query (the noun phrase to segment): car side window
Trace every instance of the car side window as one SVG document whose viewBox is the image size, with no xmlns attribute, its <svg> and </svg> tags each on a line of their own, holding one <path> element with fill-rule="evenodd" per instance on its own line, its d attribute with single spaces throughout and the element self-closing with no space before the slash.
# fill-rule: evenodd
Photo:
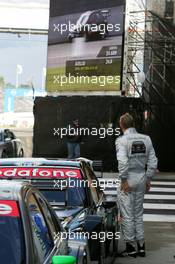
<svg viewBox="0 0 175 264">
<path fill-rule="evenodd" d="M 14 136 L 13 132 L 9 131 L 9 134 L 11 139 L 15 139 L 15 134 Z"/>
<path fill-rule="evenodd" d="M 27 201 L 28 210 L 31 224 L 33 238 L 34 240 L 34 244 L 37 250 L 39 259 L 42 264 L 44 261 L 53 248 L 54 247 L 54 243 L 51 236 L 49 231 L 50 231 L 45 220 L 43 213 L 40 208 L 33 194 L 32 193 L 28 196 Z"/>
<path fill-rule="evenodd" d="M 8 130 L 4 130 L 4 139 L 8 138 Z"/>
<path fill-rule="evenodd" d="M 59 226 L 59 223 L 54 214 L 53 215 L 51 210 L 46 203 L 42 197 L 37 193 L 35 195 L 37 200 L 41 206 L 43 211 L 45 215 L 46 220 L 52 233 L 53 238 L 55 236 L 53 235 L 60 233 L 62 231 L 61 224 Z"/>
<path fill-rule="evenodd" d="M 90 187 L 91 194 L 96 205 L 99 201 L 99 199 L 98 192 L 96 186 L 99 183 L 95 181 L 97 180 L 93 177 L 92 172 L 89 168 L 88 165 L 84 165 L 84 169 L 88 179 Z"/>
<path fill-rule="evenodd" d="M 96 187 L 99 198 L 102 194 L 102 193 L 99 181 L 97 177 L 94 172 L 89 165 L 87 165 L 89 172 L 93 180 L 95 180 L 97 183 L 97 187 Z"/>
<path fill-rule="evenodd" d="M 12 140 L 15 138 L 13 133 L 9 130 L 5 130 L 4 133 L 4 138 L 7 139 L 5 138 L 10 138 Z"/>
<path fill-rule="evenodd" d="M 94 13 L 92 13 L 89 18 L 89 23 L 94 23 L 94 25 L 97 21 L 96 20 L 96 14 Z"/>
</svg>

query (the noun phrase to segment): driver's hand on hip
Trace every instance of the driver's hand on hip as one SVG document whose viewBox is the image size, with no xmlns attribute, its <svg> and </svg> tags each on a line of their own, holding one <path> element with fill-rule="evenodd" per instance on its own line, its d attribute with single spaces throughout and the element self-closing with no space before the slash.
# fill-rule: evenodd
<svg viewBox="0 0 175 264">
<path fill-rule="evenodd" d="M 131 191 L 131 187 L 129 185 L 127 180 L 125 180 L 121 182 L 121 190 L 126 193 L 127 193 Z"/>
</svg>

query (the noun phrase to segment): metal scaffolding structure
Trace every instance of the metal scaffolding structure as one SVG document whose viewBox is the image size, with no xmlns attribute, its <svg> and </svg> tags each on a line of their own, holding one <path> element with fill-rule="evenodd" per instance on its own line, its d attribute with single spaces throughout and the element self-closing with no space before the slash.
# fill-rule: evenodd
<svg viewBox="0 0 175 264">
<path fill-rule="evenodd" d="M 166 78 L 166 69 L 168 69 L 175 65 L 175 32 L 173 26 L 167 25 L 164 20 L 157 16 L 153 13 L 145 9 L 138 11 L 131 11 L 129 14 L 128 28 L 127 33 L 125 39 L 125 61 L 124 66 L 123 89 L 126 93 L 126 96 L 143 96 L 143 89 L 146 90 L 147 85 L 141 85 L 144 83 L 151 84 L 151 88 L 154 90 L 164 103 L 166 103 L 164 96 L 165 95 L 165 91 L 164 87 L 167 87 L 174 94 L 175 92 L 169 84 Z M 157 83 L 155 83 L 155 75 L 161 79 L 163 89 L 161 92 Z M 149 93 L 148 89 L 146 93 Z M 157 69 L 159 66 L 159 70 Z"/>
<path fill-rule="evenodd" d="M 123 95 L 130 97 L 141 97 L 149 110 L 153 112 L 154 111 L 152 105 L 169 105 L 172 98 L 175 98 L 175 90 L 172 86 L 170 76 L 172 76 L 175 68 L 175 31 L 173 25 L 168 24 L 165 20 L 159 17 L 151 11 L 147 10 L 145 5 L 142 5 L 142 9 L 128 12 L 126 22 L 127 30 L 125 36 L 124 66 L 123 77 Z M 162 118 L 157 115 L 158 120 Z"/>
<path fill-rule="evenodd" d="M 139 82 L 139 78 L 143 79 L 144 51 L 145 25 L 145 9 L 146 9 L 144 1 L 140 0 L 135 1 L 131 0 L 126 2 L 125 28 L 124 49 L 123 77 L 122 88 L 124 96 L 137 97 L 141 97 L 141 83 Z"/>
</svg>

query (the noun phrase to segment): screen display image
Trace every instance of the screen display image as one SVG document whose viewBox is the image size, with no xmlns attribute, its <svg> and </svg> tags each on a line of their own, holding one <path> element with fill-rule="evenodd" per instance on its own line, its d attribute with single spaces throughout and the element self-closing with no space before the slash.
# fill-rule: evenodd
<svg viewBox="0 0 175 264">
<path fill-rule="evenodd" d="M 48 45 L 47 71 L 46 86 L 48 92 L 67 91 L 116 91 L 120 90 L 121 65 L 122 61 L 122 48 L 124 17 L 124 0 L 116 1 L 112 0 L 108 1 L 93 1 L 84 0 L 78 1 L 68 0 L 64 1 L 50 1 L 50 16 Z"/>
</svg>

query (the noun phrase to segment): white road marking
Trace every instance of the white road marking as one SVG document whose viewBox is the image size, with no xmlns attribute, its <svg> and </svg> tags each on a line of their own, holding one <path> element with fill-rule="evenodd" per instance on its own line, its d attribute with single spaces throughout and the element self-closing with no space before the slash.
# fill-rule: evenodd
<svg viewBox="0 0 175 264">
<path fill-rule="evenodd" d="M 159 187 L 161 188 L 157 187 L 153 187 L 149 190 L 151 191 L 160 192 L 164 193 L 162 192 L 174 192 L 175 194 L 175 188 L 169 188 Z"/>
<path fill-rule="evenodd" d="M 166 182 L 156 181 L 151 182 L 152 185 L 160 185 L 164 186 L 165 185 L 171 186 L 175 186 L 175 182 L 168 182 L 164 181 Z"/>
<path fill-rule="evenodd" d="M 175 200 L 175 195 L 164 195 L 150 194 L 145 194 L 145 199 L 157 199 L 162 200 L 160 199 L 165 200 Z"/>
<path fill-rule="evenodd" d="M 166 215 L 151 214 L 144 214 L 143 218 L 145 222 L 175 222 L 175 215 L 168 215 L 164 214 Z"/>
<path fill-rule="evenodd" d="M 163 204 L 149 203 L 144 203 L 144 209 L 159 209 L 170 210 L 168 209 L 172 210 L 175 210 L 175 204 Z"/>
</svg>

